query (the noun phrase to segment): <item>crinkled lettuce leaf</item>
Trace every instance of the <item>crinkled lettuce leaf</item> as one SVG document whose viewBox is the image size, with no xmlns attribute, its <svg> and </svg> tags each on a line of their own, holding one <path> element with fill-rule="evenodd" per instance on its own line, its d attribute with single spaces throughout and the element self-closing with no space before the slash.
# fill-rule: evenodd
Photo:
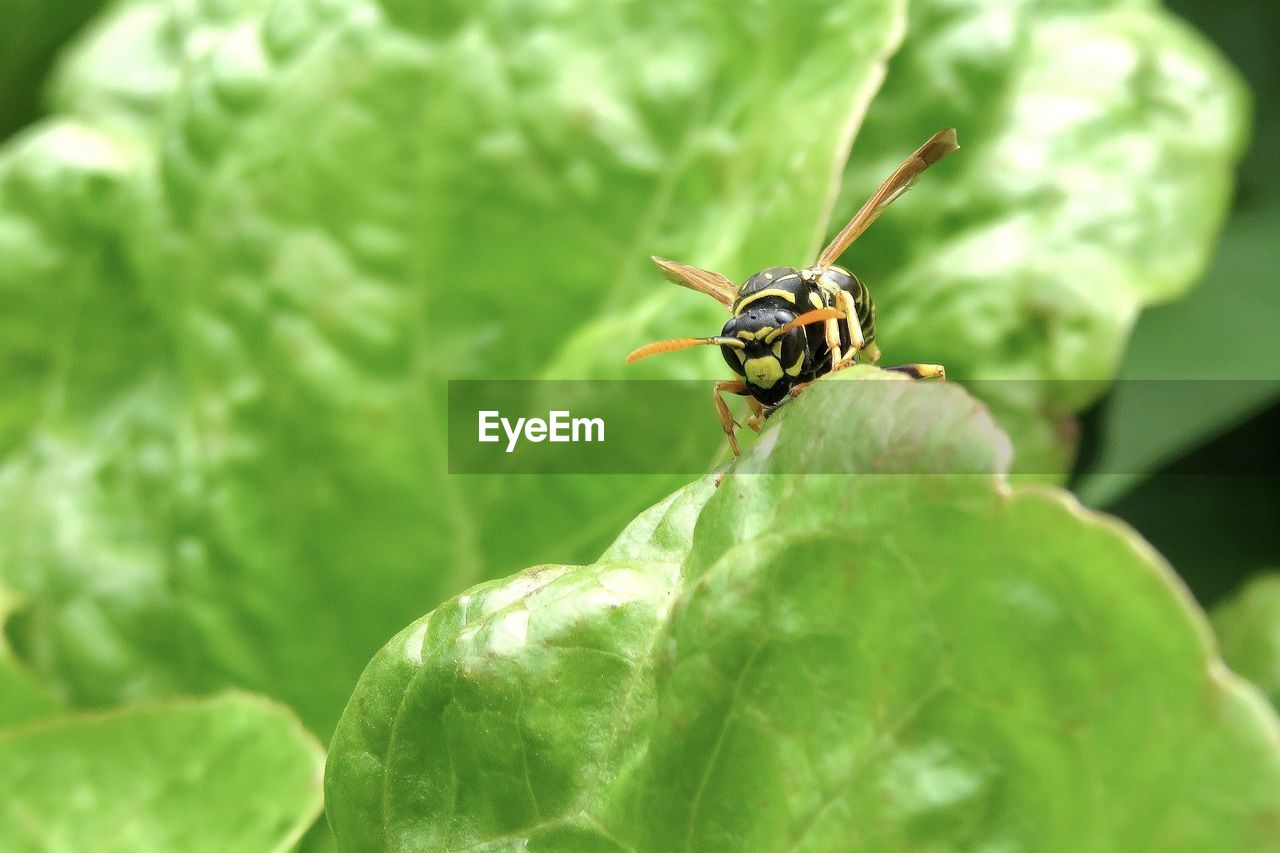
<svg viewBox="0 0 1280 853">
<path fill-rule="evenodd" d="M 1226 670 L 1217 657 L 1206 621 L 1168 566 L 1131 530 L 1048 487 L 1011 487 L 1005 479 L 1012 448 L 985 409 L 956 386 L 884 380 L 859 369 L 819 382 L 767 427 L 760 441 L 721 478 L 694 483 L 643 515 L 598 562 L 587 566 L 544 566 L 473 588 L 402 630 L 368 665 L 331 745 L 325 790 L 329 820 L 344 850 L 497 848 L 625 850 L 914 850 L 943 838 L 952 846 L 1051 849 L 1257 849 L 1271 839 L 1280 813 L 1280 722 L 1255 691 Z"/>
</svg>

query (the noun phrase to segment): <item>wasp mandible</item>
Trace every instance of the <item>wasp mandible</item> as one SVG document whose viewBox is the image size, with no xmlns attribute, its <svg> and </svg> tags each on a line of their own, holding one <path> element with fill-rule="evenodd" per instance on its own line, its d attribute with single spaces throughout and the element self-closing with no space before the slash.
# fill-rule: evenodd
<svg viewBox="0 0 1280 853">
<path fill-rule="evenodd" d="M 652 258 L 669 280 L 717 299 L 733 312 L 718 336 L 659 341 L 639 348 L 626 357 L 627 363 L 656 354 L 702 345 L 718 345 L 727 364 L 741 378 L 714 383 L 713 398 L 718 416 L 735 456 L 741 453 L 735 432 L 738 426 L 724 399 L 725 392 L 746 397 L 753 414 L 745 424 L 758 432 L 765 418 L 816 378 L 858 362 L 876 363 L 880 355 L 875 339 L 875 306 L 869 290 L 860 278 L 833 263 L 927 168 L 958 149 L 955 129 L 945 129 L 932 136 L 887 178 L 808 268 L 776 267 L 757 272 L 738 287 L 721 274 L 659 258 Z M 934 364 L 909 364 L 885 367 L 918 378 L 946 378 L 943 366 Z"/>
</svg>

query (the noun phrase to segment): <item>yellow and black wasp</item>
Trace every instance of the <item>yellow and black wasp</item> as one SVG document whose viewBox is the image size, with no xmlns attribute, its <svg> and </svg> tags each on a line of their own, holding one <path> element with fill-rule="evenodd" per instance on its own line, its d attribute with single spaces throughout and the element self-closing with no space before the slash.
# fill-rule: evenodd
<svg viewBox="0 0 1280 853">
<path fill-rule="evenodd" d="M 715 298 L 731 309 L 733 315 L 717 336 L 659 341 L 634 350 L 625 360 L 629 363 L 651 355 L 702 345 L 718 345 L 726 362 L 741 379 L 715 382 L 713 397 L 718 416 L 735 456 L 740 452 L 736 436 L 736 423 L 723 397 L 724 392 L 746 397 L 753 412 L 746 425 L 758 431 L 765 418 L 815 379 L 860 361 L 875 364 L 880 354 L 875 341 L 875 306 L 868 288 L 855 275 L 833 263 L 929 166 L 958 149 L 954 128 L 937 132 L 886 179 L 808 268 L 775 267 L 753 274 L 739 288 L 721 274 L 655 257 L 655 261 L 671 281 Z M 943 366 L 930 364 L 909 364 L 884 368 L 920 378 L 946 378 Z"/>
</svg>

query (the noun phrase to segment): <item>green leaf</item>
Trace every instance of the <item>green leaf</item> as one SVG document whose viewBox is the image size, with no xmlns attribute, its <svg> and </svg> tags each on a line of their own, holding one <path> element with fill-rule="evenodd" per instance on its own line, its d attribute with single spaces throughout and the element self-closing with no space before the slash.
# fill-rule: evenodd
<svg viewBox="0 0 1280 853">
<path fill-rule="evenodd" d="M 104 4 L 104 0 L 0 0 L 0 20 L 5 23 L 0 29 L 0 141 L 36 116 L 44 79 L 57 49 Z"/>
<path fill-rule="evenodd" d="M 884 90 L 874 103 L 851 157 L 837 211 L 847 216 L 902 157 L 908 140 L 922 140 L 941 126 L 958 127 L 962 151 L 929 173 L 845 258 L 875 292 L 885 362 L 940 361 L 954 378 L 1008 380 L 985 383 L 980 391 L 1015 438 L 1018 471 L 1049 473 L 1069 468 L 1074 433 L 1061 424 L 1096 398 L 1116 372 L 1131 327 L 1143 306 L 1178 296 L 1202 275 L 1225 210 L 1246 132 L 1247 96 L 1236 74 L 1202 38 L 1150 2 L 923 2 L 912 4 L 909 37 L 891 65 Z"/>
<path fill-rule="evenodd" d="M 0 632 L 0 729 L 46 716 L 58 708 L 57 703 L 38 683 L 32 675 L 13 655 L 11 650 Z M 4 627 L 14 603 L 4 588 L 0 586 L 0 630 Z"/>
<path fill-rule="evenodd" d="M 1159 483 L 1143 482 L 1151 474 L 1240 425 L 1280 397 L 1280 350 L 1261 344 L 1271 338 L 1270 320 L 1280 308 L 1280 293 L 1272 285 L 1271 263 L 1275 235 L 1280 229 L 1280 177 L 1271 166 L 1280 155 L 1280 111 L 1273 100 L 1263 96 L 1258 101 L 1250 149 L 1239 169 L 1239 195 L 1203 283 L 1185 298 L 1143 313 L 1136 326 L 1117 379 L 1101 412 L 1100 452 L 1088 475 L 1076 482 L 1077 493 L 1091 504 L 1129 512 L 1142 505 L 1144 495 L 1169 494 Z M 1275 32 L 1280 16 L 1276 5 L 1256 0 L 1233 0 L 1227 5 L 1180 1 L 1172 6 L 1228 52 L 1252 85 L 1265 92 L 1275 75 L 1275 56 L 1259 33 Z M 1223 543 L 1202 542 L 1205 573 L 1196 571 L 1193 548 L 1179 550 L 1179 571 L 1203 600 L 1212 600 L 1211 574 L 1222 580 Z M 1203 495 L 1199 506 L 1186 505 L 1200 530 L 1207 530 L 1201 506 L 1221 507 L 1224 531 L 1234 526 L 1226 517 L 1237 511 L 1232 504 Z M 1216 488 L 1237 504 L 1255 497 L 1234 477 L 1217 484 L 1205 479 L 1197 483 L 1197 491 Z M 1165 518 L 1165 526 L 1177 526 L 1177 513 L 1162 505 L 1137 524 L 1148 534 L 1168 539 L 1167 532 L 1150 529 L 1156 518 Z M 1234 563 L 1243 570 L 1249 563 L 1237 549 L 1230 552 Z M 1190 381 L 1168 383 L 1132 381 L 1173 377 Z M 1274 560 L 1273 551 L 1261 559 Z M 1141 482 L 1144 489 L 1130 493 Z"/>
<path fill-rule="evenodd" d="M 1280 199 L 1273 203 L 1239 213 L 1228 226 L 1205 283 L 1184 300 L 1146 312 L 1135 327 L 1133 339 L 1104 412 L 1099 457 L 1076 489 L 1091 505 L 1110 506 L 1151 473 L 1204 442 L 1227 431 L 1280 399 L 1280 351 L 1257 343 L 1271 337 L 1270 321 L 1280 309 L 1280 293 L 1271 284 L 1269 267 L 1274 236 L 1280 229 Z M 1151 382 L 1143 380 L 1168 378 L 1176 372 L 1177 381 Z"/>
<path fill-rule="evenodd" d="M 8 649 L 0 649 L 0 727 L 22 723 L 46 716 L 58 707 L 55 701 L 44 691 L 31 674 L 14 659 Z"/>
<path fill-rule="evenodd" d="M 344 851 L 463 847 L 610 850 L 919 849 L 945 838 L 951 846 L 1053 849 L 1258 849 L 1280 821 L 1280 722 L 1258 697 L 1219 664 L 1205 620 L 1164 562 L 1124 525 L 1082 508 L 1061 491 L 1005 483 L 1011 448 L 984 408 L 954 384 L 924 384 L 857 368 L 819 382 L 770 422 L 760 440 L 713 490 L 698 483 L 640 517 L 600 562 L 584 567 L 546 566 L 471 589 L 399 633 L 368 667 L 332 742 L 326 782 L 329 819 Z"/>
<path fill-rule="evenodd" d="M 39 675 L 82 706 L 237 684 L 286 699 L 317 732 L 328 732 L 367 657 L 392 629 L 473 581 L 509 571 L 540 552 L 587 558 L 645 501 L 598 478 L 524 485 L 447 477 L 443 404 L 446 378 L 540 375 L 574 328 L 593 316 L 615 315 L 644 294 L 670 291 L 647 259 L 655 251 L 741 271 L 818 241 L 850 140 L 900 33 L 902 0 L 754 5 L 708 0 L 673 14 L 638 4 L 433 4 L 430 16 L 389 3 L 242 2 L 201 4 L 141 0 L 119 4 L 66 60 L 54 89 L 58 115 L 0 153 L 0 296 L 10 308 L 0 354 L 0 434 L 0 573 L 27 601 L 14 638 Z M 614 515 L 582 522 L 611 503 Z"/>
<path fill-rule="evenodd" d="M 228 694 L 214 698 L 104 713 L 65 716 L 23 727 L 0 730 L 0 786 L 6 793 L 0 804 L 0 834 L 9 850 L 288 850 L 310 824 L 321 807 L 320 775 L 324 753 L 293 715 L 273 704 L 245 694 Z"/>
<path fill-rule="evenodd" d="M 1280 573 L 1273 572 L 1256 575 L 1231 597 L 1215 606 L 1211 615 L 1225 661 L 1237 672 L 1258 686 L 1276 707 L 1280 707 Z"/>
</svg>

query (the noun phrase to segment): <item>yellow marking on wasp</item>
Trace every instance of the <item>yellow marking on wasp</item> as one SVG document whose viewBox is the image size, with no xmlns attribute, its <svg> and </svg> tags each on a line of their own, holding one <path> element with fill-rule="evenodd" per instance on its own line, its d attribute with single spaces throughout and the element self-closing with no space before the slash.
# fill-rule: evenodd
<svg viewBox="0 0 1280 853">
<path fill-rule="evenodd" d="M 780 340 L 774 343 L 771 348 L 773 353 L 776 358 L 781 359 L 782 355 L 782 341 Z"/>
<path fill-rule="evenodd" d="M 780 362 L 772 356 L 759 357 L 747 359 L 744 363 L 744 371 L 746 376 L 752 384 L 762 388 L 770 388 L 782 377 L 783 371 Z"/>
<path fill-rule="evenodd" d="M 810 291 L 809 295 L 809 299 L 814 308 L 819 309 L 825 307 L 820 297 L 816 292 Z"/>
<path fill-rule="evenodd" d="M 798 376 L 802 369 L 805 353 L 804 349 L 801 349 L 794 364 L 787 368 L 785 372 L 790 376 Z"/>
<path fill-rule="evenodd" d="M 769 296 L 778 296 L 793 304 L 795 303 L 795 295 L 783 289 L 777 288 L 766 288 L 742 298 L 737 304 L 735 308 L 735 315 L 740 314 L 745 307 L 756 300 Z"/>
<path fill-rule="evenodd" d="M 772 273 L 767 272 L 764 275 L 767 281 L 772 281 L 774 277 Z"/>
<path fill-rule="evenodd" d="M 768 335 L 774 331 L 774 327 L 770 326 L 766 326 L 756 330 L 739 330 L 735 335 L 743 340 L 764 340 Z"/>
</svg>

